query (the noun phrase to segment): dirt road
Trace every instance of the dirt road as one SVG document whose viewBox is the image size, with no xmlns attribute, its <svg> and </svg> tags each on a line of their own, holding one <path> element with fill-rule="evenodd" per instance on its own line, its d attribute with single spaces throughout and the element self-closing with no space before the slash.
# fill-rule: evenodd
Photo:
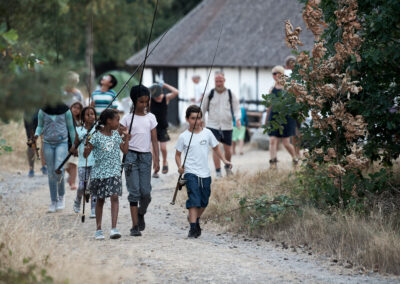
<svg viewBox="0 0 400 284">
<path fill-rule="evenodd" d="M 67 189 L 65 210 L 52 214 L 46 213 L 49 202 L 47 177 L 40 176 L 30 179 L 20 174 L 0 173 L 0 182 L 1 206 L 8 206 L 14 215 L 21 213 L 11 206 L 23 198 L 28 200 L 26 211 L 33 210 L 39 214 L 35 221 L 31 220 L 29 226 L 58 243 L 53 253 L 64 256 L 74 251 L 79 256 L 79 250 L 85 245 L 85 252 L 91 254 L 93 259 L 92 267 L 98 271 L 108 273 L 103 282 L 122 283 L 182 283 L 186 282 L 201 283 L 378 283 L 398 283 L 400 278 L 386 277 L 375 274 L 366 275 L 334 264 L 324 257 L 277 248 L 275 243 L 235 236 L 225 232 L 215 224 L 205 224 L 202 236 L 198 239 L 187 239 L 188 224 L 186 218 L 187 211 L 180 205 L 170 206 L 170 202 L 177 176 L 173 160 L 173 150 L 171 146 L 169 156 L 170 173 L 152 181 L 153 187 L 153 199 L 146 217 L 147 226 L 142 237 L 129 237 L 130 219 L 126 189 L 124 184 L 124 193 L 121 199 L 118 225 L 123 237 L 118 240 L 110 240 L 108 236 L 110 228 L 110 202 L 105 205 L 103 227 L 106 237 L 105 241 L 95 241 L 93 237 L 95 229 L 95 220 L 87 217 L 85 223 L 80 223 L 80 215 L 73 213 L 72 206 L 75 193 Z M 233 163 L 241 170 L 248 169 L 250 161 L 254 170 L 267 167 L 267 152 L 253 150 L 245 156 L 234 156 Z M 80 277 L 75 275 L 70 282 L 74 283 Z M 79 265 L 79 257 L 74 259 Z"/>
</svg>

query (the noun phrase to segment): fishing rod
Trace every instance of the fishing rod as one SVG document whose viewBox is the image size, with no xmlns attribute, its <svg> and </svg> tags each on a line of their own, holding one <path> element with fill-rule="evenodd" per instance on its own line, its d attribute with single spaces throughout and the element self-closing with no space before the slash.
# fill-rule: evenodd
<svg viewBox="0 0 400 284">
<path fill-rule="evenodd" d="M 167 30 L 160 38 L 153 48 L 152 48 L 148 54 L 142 62 L 134 71 L 130 77 L 121 88 L 118 92 L 117 94 L 112 100 L 106 108 L 106 109 L 110 107 L 117 98 L 125 88 L 133 77 L 144 64 L 146 59 L 148 58 L 161 42 L 169 30 Z M 58 167 L 55 172 L 58 174 L 61 174 L 61 170 L 64 165 L 69 159 L 72 155 L 72 153 L 68 153 L 68 155 Z M 87 138 L 88 134 L 87 133 L 78 143 L 76 146 L 77 147 Z M 93 125 L 89 130 L 88 133 L 92 130 L 92 129 L 97 123 L 99 119 L 97 119 Z"/>
<path fill-rule="evenodd" d="M 216 56 L 218 49 L 221 36 L 222 35 L 223 25 L 221 25 L 221 28 L 215 51 L 210 69 L 207 79 L 203 94 L 205 94 L 209 81 L 212 70 L 213 69 Z M 174 206 L 176 199 L 178 191 L 182 189 L 186 182 L 182 177 L 183 174 L 180 174 L 178 178 L 177 184 L 175 188 L 174 194 L 172 200 L 170 204 Z M 188 145 L 182 166 L 183 169 L 188 155 L 192 139 L 200 113 L 199 111 L 196 116 L 195 122 L 193 127 Z M 199 106 L 201 110 L 202 103 L 205 96 L 203 95 Z"/>
<path fill-rule="evenodd" d="M 147 56 L 151 38 L 154 25 L 157 12 L 158 4 L 159 0 L 157 0 L 156 3 L 153 16 L 152 22 L 147 44 L 145 56 L 142 69 L 140 78 L 139 85 L 140 87 L 142 84 L 142 82 L 144 70 L 146 64 Z M 130 125 L 128 133 L 131 134 L 135 112 L 136 106 L 137 105 L 133 104 L 132 111 L 132 116 L 131 118 Z M 124 154 L 123 157 L 122 161 L 121 174 L 122 172 L 124 167 L 123 166 L 125 163 L 126 158 L 126 154 Z M 140 88 L 139 91 L 140 93 Z"/>
</svg>

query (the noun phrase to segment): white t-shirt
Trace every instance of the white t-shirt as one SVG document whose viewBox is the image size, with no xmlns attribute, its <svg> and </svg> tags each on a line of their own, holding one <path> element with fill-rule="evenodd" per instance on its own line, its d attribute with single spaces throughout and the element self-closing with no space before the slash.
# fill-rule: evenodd
<svg viewBox="0 0 400 284">
<path fill-rule="evenodd" d="M 209 129 L 205 128 L 200 133 L 194 134 L 191 142 L 188 155 L 185 164 L 185 173 L 191 173 L 197 175 L 198 177 L 205 178 L 210 176 L 210 170 L 208 165 L 208 161 L 209 145 L 213 148 L 219 144 L 215 137 Z M 190 131 L 186 129 L 179 137 L 175 149 L 180 152 L 183 152 L 182 159 L 182 164 L 188 146 L 191 135 Z"/>
<path fill-rule="evenodd" d="M 131 138 L 129 142 L 129 149 L 139 152 L 151 152 L 151 130 L 157 126 L 157 121 L 155 117 L 151 112 L 143 116 L 135 115 L 132 126 L 131 134 Z M 129 129 L 132 116 L 132 113 L 131 113 L 124 116 L 120 123 L 122 125 Z"/>
<path fill-rule="evenodd" d="M 195 103 L 196 105 L 200 105 L 201 100 L 204 92 L 204 86 L 200 83 L 196 84 L 194 84 L 194 95 Z"/>
</svg>

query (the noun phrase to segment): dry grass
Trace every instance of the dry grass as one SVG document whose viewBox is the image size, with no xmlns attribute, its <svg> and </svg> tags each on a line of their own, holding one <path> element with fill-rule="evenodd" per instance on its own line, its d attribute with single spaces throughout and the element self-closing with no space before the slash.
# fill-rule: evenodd
<svg viewBox="0 0 400 284">
<path fill-rule="evenodd" d="M 7 144 L 12 147 L 13 151 L 10 153 L 3 153 L 0 156 L 0 171 L 10 171 L 8 172 L 26 171 L 27 172 L 29 168 L 28 163 L 26 151 L 27 151 L 27 144 L 26 146 L 27 139 L 23 122 L 22 120 L 17 122 L 14 121 L 7 124 L 0 123 L 0 139 L 5 139 Z M 40 168 L 40 161 L 35 161 L 35 168 L 38 169 Z"/>
<path fill-rule="evenodd" d="M 382 215 L 381 210 L 375 210 L 367 218 L 354 213 L 338 211 L 332 215 L 328 215 L 313 208 L 304 207 L 301 214 L 291 213 L 281 218 L 279 222 L 266 227 L 253 230 L 247 225 L 249 214 L 236 211 L 230 215 L 234 221 L 228 221 L 223 218 L 218 218 L 218 222 L 229 231 L 239 232 L 287 243 L 295 246 L 307 244 L 312 247 L 314 251 L 330 255 L 342 261 L 347 261 L 366 268 L 400 275 L 400 233 L 394 230 L 398 225 L 399 212 L 392 212 L 390 216 Z M 209 206 L 205 213 L 205 218 L 212 218 L 216 216 L 224 216 L 224 213 L 239 207 L 239 198 L 245 196 L 255 198 L 265 194 L 271 197 L 278 194 L 289 194 L 294 181 L 288 175 L 289 171 L 265 171 L 252 175 L 243 173 L 239 174 L 233 179 L 224 179 L 216 181 L 213 185 L 213 191 Z"/>
<path fill-rule="evenodd" d="M 116 283 L 120 277 L 137 272 L 134 268 L 127 272 L 122 266 L 121 259 L 105 257 L 102 252 L 105 247 L 89 240 L 79 233 L 80 220 L 77 220 L 73 227 L 66 228 L 63 216 L 44 215 L 37 210 L 30 209 L 28 204 L 14 205 L 12 210 L 1 204 L 0 217 L 0 224 L 2 229 L 0 233 L 0 244 L 6 245 L 0 253 L 2 258 L 0 262 L 0 269 L 4 271 L 8 268 L 21 272 L 26 271 L 28 264 L 23 264 L 23 258 L 31 258 L 30 264 L 35 264 L 39 268 L 35 271 L 39 274 L 41 269 L 45 269 L 48 275 L 52 277 L 55 283 Z M 9 251 L 13 252 L 11 256 L 7 255 Z"/>
</svg>

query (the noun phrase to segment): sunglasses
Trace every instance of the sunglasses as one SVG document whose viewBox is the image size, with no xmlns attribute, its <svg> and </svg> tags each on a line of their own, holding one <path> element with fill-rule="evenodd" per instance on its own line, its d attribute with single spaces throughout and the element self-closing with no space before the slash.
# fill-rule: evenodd
<svg viewBox="0 0 400 284">
<path fill-rule="evenodd" d="M 282 74 L 280 72 L 273 72 L 272 75 Z"/>
</svg>

